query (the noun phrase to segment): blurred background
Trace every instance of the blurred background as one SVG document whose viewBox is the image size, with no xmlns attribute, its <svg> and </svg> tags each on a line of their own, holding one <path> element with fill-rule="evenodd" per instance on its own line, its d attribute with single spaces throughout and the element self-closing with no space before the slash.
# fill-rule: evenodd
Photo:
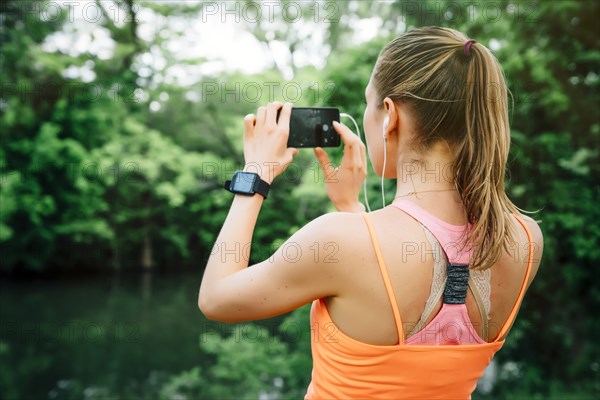
<svg viewBox="0 0 600 400">
<path fill-rule="evenodd" d="M 268 1 L 3 1 L 0 5 L 0 67 L 0 392 L 3 399 L 264 399 L 303 398 L 311 372 L 309 304 L 287 315 L 251 323 L 223 324 L 206 320 L 197 307 L 197 294 L 206 262 L 233 197 L 220 187 L 243 164 L 242 118 L 272 100 L 290 101 L 299 106 L 335 106 L 356 117 L 362 128 L 364 90 L 382 45 L 413 26 L 438 25 L 455 28 L 491 48 L 503 66 L 512 96 L 510 116 L 512 132 L 507 191 L 518 207 L 536 212 L 546 239 L 542 264 L 508 339 L 480 382 L 472 399 L 588 399 L 600 397 L 600 348 L 598 344 L 600 297 L 599 117 L 600 17 L 598 1 Z M 302 150 L 293 163 L 275 182 L 257 223 L 250 264 L 264 260 L 297 229 L 324 212 L 334 211 L 325 194 L 323 179 L 312 150 Z M 367 194 L 374 209 L 380 208 L 379 180 L 369 171 Z M 341 160 L 340 149 L 328 150 L 334 162 Z M 388 181 L 386 192 L 391 203 L 395 182 Z"/>
</svg>

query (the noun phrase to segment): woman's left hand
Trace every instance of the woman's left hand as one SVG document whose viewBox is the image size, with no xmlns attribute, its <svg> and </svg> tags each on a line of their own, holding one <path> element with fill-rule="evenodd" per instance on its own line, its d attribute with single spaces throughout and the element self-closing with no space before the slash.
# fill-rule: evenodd
<svg viewBox="0 0 600 400">
<path fill-rule="evenodd" d="M 259 107 L 256 115 L 248 114 L 244 119 L 244 142 L 243 146 L 245 163 L 244 171 L 258 173 L 262 179 L 271 184 L 275 177 L 282 173 L 298 152 L 297 148 L 287 147 L 289 132 L 289 126 L 292 103 L 271 102 L 266 106 Z M 281 107 L 281 111 L 278 121 L 276 121 L 277 112 Z"/>
<path fill-rule="evenodd" d="M 365 212 L 365 207 L 358 200 L 358 196 L 365 180 L 367 175 L 366 148 L 358 136 L 353 133 L 348 127 L 338 122 L 334 122 L 334 128 L 341 138 L 344 144 L 344 150 L 342 162 L 339 167 L 334 167 L 327 154 L 323 149 L 318 147 L 314 149 L 315 153 L 324 173 L 327 195 L 336 207 L 338 211 L 359 212 Z"/>
</svg>

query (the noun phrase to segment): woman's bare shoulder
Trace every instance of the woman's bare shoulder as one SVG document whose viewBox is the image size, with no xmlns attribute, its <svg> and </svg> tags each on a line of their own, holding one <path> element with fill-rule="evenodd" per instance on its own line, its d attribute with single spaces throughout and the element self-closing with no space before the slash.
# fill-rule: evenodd
<svg viewBox="0 0 600 400">
<path fill-rule="evenodd" d="M 310 222 L 312 232 L 315 232 L 315 236 L 318 236 L 323 245 L 333 246 L 339 249 L 341 255 L 347 261 L 359 259 L 363 256 L 365 252 L 374 247 L 373 238 L 370 234 L 365 216 L 371 224 L 378 244 L 384 239 L 386 235 L 393 233 L 397 236 L 402 236 L 403 230 L 398 228 L 405 225 L 404 217 L 410 221 L 410 217 L 400 213 L 390 215 L 388 210 L 379 210 L 368 213 L 334 212 L 324 214 Z M 394 226 L 393 232 L 390 232 L 390 223 Z"/>
<path fill-rule="evenodd" d="M 346 233 L 352 233 L 349 231 L 354 231 L 358 228 L 360 224 L 365 225 L 363 217 L 361 213 L 341 212 L 329 212 L 314 219 L 307 224 L 323 232 L 323 234 L 333 236 L 342 235 Z"/>
<path fill-rule="evenodd" d="M 354 249 L 364 241 L 367 229 L 362 213 L 340 212 L 331 212 L 322 215 L 314 219 L 305 226 L 312 236 L 320 241 L 322 246 L 334 246 L 343 249 L 345 248 Z"/>
<path fill-rule="evenodd" d="M 524 246 L 520 248 L 529 250 L 529 243 L 531 247 L 533 259 L 531 274 L 529 281 L 529 285 L 531 283 L 537 274 L 541 261 L 543 253 L 544 241 L 543 234 L 540 225 L 541 221 L 537 221 L 526 215 L 519 213 L 517 216 L 527 228 L 531 237 L 531 244 L 524 233 L 518 236 L 524 238 L 522 239 Z M 521 228 L 520 223 L 518 227 Z M 528 253 L 526 258 L 528 260 Z"/>
<path fill-rule="evenodd" d="M 539 224 L 543 221 L 538 220 L 534 220 L 534 219 L 526 215 L 519 213 L 518 216 L 524 223 L 527 227 L 529 231 L 531 236 L 532 242 L 540 246 L 543 246 L 543 234 Z"/>
</svg>

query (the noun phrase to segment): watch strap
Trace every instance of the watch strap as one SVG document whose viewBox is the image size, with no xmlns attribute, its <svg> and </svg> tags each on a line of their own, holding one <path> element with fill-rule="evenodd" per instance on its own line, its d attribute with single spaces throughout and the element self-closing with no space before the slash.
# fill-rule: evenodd
<svg viewBox="0 0 600 400">
<path fill-rule="evenodd" d="M 269 193 L 270 186 L 267 182 L 263 180 L 257 174 L 257 178 L 253 187 L 254 193 L 250 194 L 251 195 L 258 193 L 264 197 L 264 199 L 267 199 L 268 191 Z M 232 190 L 231 185 L 232 181 L 230 180 L 226 180 L 223 186 L 224 188 L 225 189 L 231 192 L 235 193 L 237 193 Z"/>
<path fill-rule="evenodd" d="M 255 183 L 255 191 L 260 194 L 266 199 L 270 188 L 270 186 L 267 182 L 263 180 L 258 177 L 258 178 Z"/>
</svg>

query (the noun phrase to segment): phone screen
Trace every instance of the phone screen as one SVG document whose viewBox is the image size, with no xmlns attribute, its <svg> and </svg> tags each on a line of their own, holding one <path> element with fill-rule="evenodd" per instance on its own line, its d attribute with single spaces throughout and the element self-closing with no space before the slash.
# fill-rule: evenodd
<svg viewBox="0 0 600 400">
<path fill-rule="evenodd" d="M 291 111 L 290 126 L 290 131 L 287 144 L 288 147 L 303 148 L 326 147 L 338 147 L 341 143 L 340 137 L 333 127 L 333 121 L 340 121 L 340 114 L 338 108 L 321 108 L 293 107 Z"/>
</svg>

